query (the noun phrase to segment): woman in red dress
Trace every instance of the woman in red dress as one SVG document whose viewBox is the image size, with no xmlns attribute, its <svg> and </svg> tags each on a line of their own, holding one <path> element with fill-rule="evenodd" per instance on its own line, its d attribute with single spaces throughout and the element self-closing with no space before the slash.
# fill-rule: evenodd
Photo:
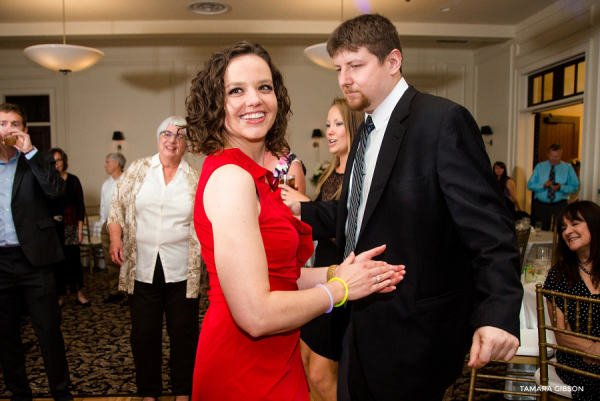
<svg viewBox="0 0 600 401">
<path fill-rule="evenodd" d="M 214 53 L 195 79 L 187 103 L 187 130 L 193 152 L 208 155 L 202 167 L 194 211 L 194 221 L 210 280 L 210 306 L 203 323 L 197 352 L 193 389 L 193 400 L 242 400 L 309 401 L 308 388 L 302 367 L 299 343 L 299 326 L 348 300 L 360 298 L 377 291 L 390 293 L 403 276 L 403 266 L 393 266 L 370 259 L 384 250 L 384 245 L 357 256 L 351 255 L 337 268 L 301 268 L 313 251 L 310 227 L 294 218 L 282 201 L 277 186 L 272 184 L 272 173 L 262 167 L 265 149 L 279 155 L 289 150 L 285 135 L 290 109 L 289 98 L 280 72 L 274 67 L 268 54 L 260 45 L 241 42 Z M 336 278 L 327 282 L 328 269 Z"/>
</svg>

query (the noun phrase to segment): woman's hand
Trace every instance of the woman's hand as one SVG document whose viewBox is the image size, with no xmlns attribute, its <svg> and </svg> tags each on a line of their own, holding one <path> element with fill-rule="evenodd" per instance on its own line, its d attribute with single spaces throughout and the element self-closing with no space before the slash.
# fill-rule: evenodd
<svg viewBox="0 0 600 401">
<path fill-rule="evenodd" d="M 111 257 L 112 261 L 120 266 L 122 263 L 124 259 L 124 250 L 122 241 L 120 239 L 118 240 L 111 240 L 109 252 Z"/>
<path fill-rule="evenodd" d="M 79 230 L 81 231 L 78 231 L 78 243 L 81 244 L 82 244 L 83 240 L 83 231 Z"/>
<path fill-rule="evenodd" d="M 600 356 L 600 343 L 594 342 L 590 345 L 590 346 L 586 352 L 590 354 Z M 591 365 L 596 365 L 600 364 L 600 360 L 586 357 L 583 357 L 583 360 L 586 364 Z"/>
<path fill-rule="evenodd" d="M 281 189 L 281 196 L 284 202 L 296 202 L 294 201 L 305 202 L 310 201 L 310 199 L 295 189 L 285 184 L 278 185 Z"/>
<path fill-rule="evenodd" d="M 384 245 L 362 253 L 356 257 L 352 252 L 338 268 L 335 275 L 345 281 L 348 286 L 348 300 L 353 300 L 362 298 L 375 292 L 386 293 L 390 292 L 396 289 L 395 285 L 402 280 L 405 273 L 405 266 L 401 265 L 390 265 L 385 262 L 370 260 L 375 256 L 380 254 L 386 249 Z"/>
</svg>

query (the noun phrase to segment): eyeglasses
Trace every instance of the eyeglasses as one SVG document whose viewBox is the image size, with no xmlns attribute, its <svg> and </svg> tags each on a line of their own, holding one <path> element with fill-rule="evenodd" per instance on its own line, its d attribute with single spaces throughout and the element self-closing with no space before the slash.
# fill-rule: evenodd
<svg viewBox="0 0 600 401">
<path fill-rule="evenodd" d="M 169 139 L 173 137 L 174 137 L 179 140 L 186 140 L 187 138 L 185 134 L 181 133 L 179 133 L 175 134 L 170 131 L 166 130 L 165 131 L 161 131 L 160 134 L 162 136 L 165 138 Z"/>
</svg>

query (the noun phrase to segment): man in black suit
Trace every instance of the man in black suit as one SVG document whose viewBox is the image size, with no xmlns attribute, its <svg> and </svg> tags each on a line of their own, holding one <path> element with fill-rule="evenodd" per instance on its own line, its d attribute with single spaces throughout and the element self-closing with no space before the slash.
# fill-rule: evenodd
<svg viewBox="0 0 600 401">
<path fill-rule="evenodd" d="M 291 209 L 311 226 L 316 239 L 336 237 L 340 262 L 353 250 L 357 254 L 383 244 L 388 244 L 381 260 L 406 266 L 406 275 L 396 291 L 388 294 L 375 294 L 352 303 L 344 339 L 338 386 L 338 400 L 441 400 L 445 390 L 460 374 L 466 352 L 471 344 L 470 366 L 481 367 L 491 359 L 510 359 L 519 345 L 519 313 L 523 291 L 520 281 L 519 256 L 513 222 L 491 168 L 477 124 L 465 108 L 445 99 L 420 93 L 401 78 L 402 54 L 398 32 L 389 20 L 379 15 L 363 15 L 345 22 L 332 33 L 326 48 L 334 61 L 340 86 L 352 108 L 366 112 L 365 124 L 359 128 L 349 155 L 339 202 L 290 204 Z M 333 315 L 331 334 L 336 332 L 336 319 Z"/>
<path fill-rule="evenodd" d="M 32 145 L 27 130 L 25 113 L 18 105 L 5 103 L 0 106 L 0 199 L 2 210 L 0 214 L 0 360 L 7 389 L 12 393 L 11 400 L 32 401 L 32 393 L 27 379 L 24 353 L 21 340 L 19 302 L 24 299 L 39 341 L 51 393 L 54 399 L 62 401 L 73 400 L 69 389 L 70 379 L 63 338 L 60 328 L 60 313 L 52 268 L 52 264 L 64 259 L 56 231 L 49 201 L 64 194 L 65 184 L 55 167 L 52 156 L 41 153 Z M 10 135 L 17 139 L 15 144 L 11 145 Z"/>
</svg>

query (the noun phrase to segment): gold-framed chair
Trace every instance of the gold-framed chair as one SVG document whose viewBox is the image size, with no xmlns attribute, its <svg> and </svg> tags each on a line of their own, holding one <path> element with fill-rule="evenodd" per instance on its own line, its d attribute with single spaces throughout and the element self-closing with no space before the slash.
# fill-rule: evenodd
<svg viewBox="0 0 600 401">
<path fill-rule="evenodd" d="M 90 224 L 92 222 L 99 221 L 100 217 L 100 205 L 96 206 L 86 206 L 86 213 L 84 218 L 83 231 L 84 236 L 83 241 L 80 245 L 81 257 L 82 261 L 86 261 L 89 263 L 90 273 L 93 273 L 94 266 L 98 266 L 98 262 L 102 248 L 100 234 L 96 235 Z"/>
<path fill-rule="evenodd" d="M 535 386 L 535 380 L 530 373 L 522 372 L 507 372 L 503 374 L 495 372 L 489 373 L 482 369 L 471 369 L 471 376 L 468 397 L 468 401 L 474 401 L 475 392 L 497 393 L 496 394 L 523 396 L 541 398 L 541 392 L 534 393 L 526 391 L 501 390 L 488 388 L 478 387 L 476 382 L 478 378 L 491 379 L 521 383 L 527 387 L 531 387 Z M 539 365 L 539 348 L 537 342 L 537 330 L 533 329 L 521 329 L 520 338 L 521 336 L 521 345 L 518 350 L 516 355 L 508 361 L 498 360 L 494 360 L 490 362 L 491 366 L 500 364 L 506 365 L 507 369 L 509 364 Z"/>
<path fill-rule="evenodd" d="M 522 268 L 524 262 L 525 254 L 529 238 L 531 230 L 531 227 L 527 227 L 529 228 L 518 230 L 516 230 L 517 240 L 518 245 L 520 253 L 520 265 Z"/>
<path fill-rule="evenodd" d="M 565 390 L 566 386 L 560 379 L 556 373 L 555 368 L 563 369 L 575 374 L 600 380 L 600 375 L 567 366 L 559 363 L 553 359 L 549 359 L 545 356 L 547 349 L 552 349 L 583 357 L 594 359 L 600 362 L 600 356 L 589 354 L 564 345 L 553 344 L 547 340 L 547 330 L 569 336 L 585 339 L 597 342 L 600 338 L 591 335 L 593 311 L 593 304 L 600 305 L 600 300 L 591 298 L 577 296 L 543 289 L 541 284 L 536 284 L 536 300 L 538 316 L 538 329 L 540 356 L 540 366 L 535 375 L 536 382 L 543 390 L 541 400 L 567 400 L 571 399 L 570 391 Z M 557 327 L 557 298 L 563 298 L 564 322 L 565 330 Z M 571 301 L 576 303 L 576 313 L 575 317 L 576 325 L 574 330 L 568 325 L 568 305 Z M 546 323 L 545 317 L 547 305 L 544 294 L 552 297 L 551 317 L 550 325 Z M 587 324 L 585 328 L 586 334 L 580 333 L 580 318 L 583 313 L 587 314 Z M 583 310 L 582 303 L 587 303 L 587 310 Z"/>
</svg>

